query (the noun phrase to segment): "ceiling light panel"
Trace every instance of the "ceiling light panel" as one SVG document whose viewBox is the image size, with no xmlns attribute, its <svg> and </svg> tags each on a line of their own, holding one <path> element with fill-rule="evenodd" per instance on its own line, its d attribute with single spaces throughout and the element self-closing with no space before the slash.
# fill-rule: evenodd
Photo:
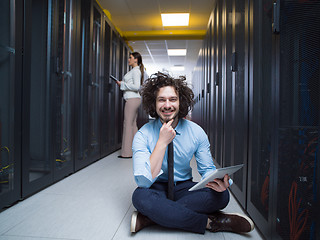
<svg viewBox="0 0 320 240">
<path fill-rule="evenodd" d="M 168 49 L 167 52 L 168 50 L 168 55 L 171 56 L 186 56 L 186 54 L 187 50 L 185 49 Z"/>
<path fill-rule="evenodd" d="M 189 13 L 162 13 L 161 16 L 162 20 L 162 24 L 164 27 L 167 26 L 188 26 L 189 24 Z"/>
</svg>

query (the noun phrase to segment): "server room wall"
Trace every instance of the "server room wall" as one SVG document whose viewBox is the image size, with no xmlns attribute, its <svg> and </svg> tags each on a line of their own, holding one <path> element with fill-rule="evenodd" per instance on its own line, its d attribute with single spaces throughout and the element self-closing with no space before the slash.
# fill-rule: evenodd
<svg viewBox="0 0 320 240">
<path fill-rule="evenodd" d="M 319 163 L 320 71 L 320 27 L 320 1 L 272 1 L 218 0 L 215 4 L 208 25 L 207 34 L 200 52 L 196 70 L 193 76 L 193 84 L 195 92 L 195 108 L 192 114 L 192 119 L 200 124 L 208 134 L 212 147 L 212 152 L 218 166 L 227 166 L 244 162 L 245 167 L 232 176 L 234 183 L 231 190 L 241 205 L 253 219 L 257 227 L 267 239 L 320 239 L 319 226 Z"/>
<path fill-rule="evenodd" d="M 123 103 L 122 93 L 109 76 L 113 75 L 120 79 L 128 69 L 127 59 L 130 49 L 95 1 L 79 0 L 34 0 L 30 1 L 20 0 L 5 0 L 0 3 L 1 35 L 0 40 L 0 148 L 0 209 L 12 204 L 38 191 L 72 173 L 121 148 L 123 113 Z M 147 121 L 147 115 L 140 110 L 138 122 L 140 126 Z"/>
</svg>

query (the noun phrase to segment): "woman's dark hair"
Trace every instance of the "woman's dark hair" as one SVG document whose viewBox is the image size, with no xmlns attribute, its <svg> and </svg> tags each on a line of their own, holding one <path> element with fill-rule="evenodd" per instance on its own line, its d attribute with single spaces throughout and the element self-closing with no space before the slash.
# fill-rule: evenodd
<svg viewBox="0 0 320 240">
<path fill-rule="evenodd" d="M 186 79 L 183 75 L 178 78 L 173 78 L 169 75 L 164 73 L 158 72 L 158 73 L 151 75 L 152 76 L 145 81 L 140 90 L 140 92 L 142 99 L 143 106 L 146 112 L 152 117 L 157 118 L 159 117 L 156 111 L 156 98 L 160 88 L 168 86 L 172 86 L 175 90 L 179 97 L 179 110 L 178 117 L 179 119 L 184 118 L 193 107 L 194 101 L 193 103 L 194 94 L 192 90 L 187 86 Z"/>
<path fill-rule="evenodd" d="M 143 84 L 144 78 L 144 66 L 142 62 L 142 57 L 140 53 L 138 52 L 133 52 L 129 54 L 131 55 L 135 58 L 133 59 L 137 59 L 137 63 L 140 68 L 141 74 L 141 85 Z"/>
</svg>

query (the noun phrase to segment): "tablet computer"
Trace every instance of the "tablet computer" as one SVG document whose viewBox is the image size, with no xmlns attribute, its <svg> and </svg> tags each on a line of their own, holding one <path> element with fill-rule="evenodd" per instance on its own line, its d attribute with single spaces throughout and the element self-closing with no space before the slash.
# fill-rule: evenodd
<svg viewBox="0 0 320 240">
<path fill-rule="evenodd" d="M 118 79 L 112 75 L 110 75 L 110 78 L 114 80 L 114 81 L 118 81 Z"/>
<path fill-rule="evenodd" d="M 192 191 L 200 189 L 206 187 L 206 185 L 207 183 L 212 181 L 217 178 L 221 179 L 222 178 L 227 174 L 230 175 L 234 173 L 240 169 L 245 165 L 243 164 L 239 164 L 241 165 L 237 165 L 228 167 L 220 168 L 215 170 L 204 179 L 189 189 L 189 191 Z"/>
</svg>

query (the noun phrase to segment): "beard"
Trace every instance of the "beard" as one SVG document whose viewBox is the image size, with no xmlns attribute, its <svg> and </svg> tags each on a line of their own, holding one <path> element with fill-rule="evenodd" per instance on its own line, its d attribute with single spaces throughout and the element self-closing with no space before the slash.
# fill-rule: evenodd
<svg viewBox="0 0 320 240">
<path fill-rule="evenodd" d="M 178 113 L 176 114 L 171 116 L 163 117 L 160 115 L 160 117 L 159 115 L 161 122 L 165 123 L 164 122 L 166 123 L 173 119 L 174 119 L 174 122 L 178 117 Z"/>
</svg>

